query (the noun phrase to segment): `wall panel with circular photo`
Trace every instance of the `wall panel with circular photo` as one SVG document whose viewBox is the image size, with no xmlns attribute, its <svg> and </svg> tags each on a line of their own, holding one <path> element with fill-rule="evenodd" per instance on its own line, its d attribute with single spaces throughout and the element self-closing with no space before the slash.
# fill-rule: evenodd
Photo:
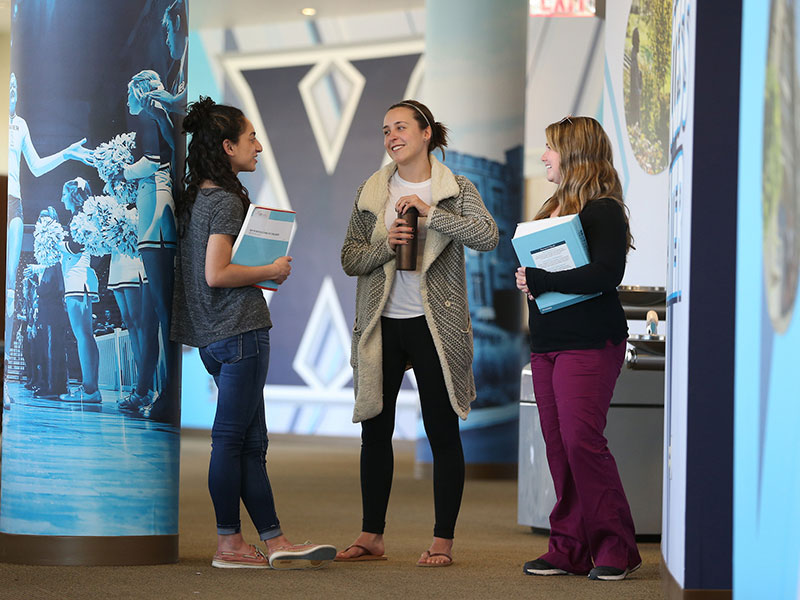
<svg viewBox="0 0 800 600">
<path fill-rule="evenodd" d="M 768 312 L 775 331 L 782 334 L 787 330 L 792 318 L 800 274 L 800 182 L 797 161 L 800 156 L 798 128 L 798 102 L 800 98 L 798 71 L 798 0 L 773 0 L 770 9 L 770 25 L 764 95 L 764 113 L 762 176 L 763 251 L 764 281 Z"/>
<path fill-rule="evenodd" d="M 632 0 L 626 33 L 623 78 L 625 114 L 630 144 L 639 165 L 646 173 L 655 175 L 663 171 L 669 162 L 669 108 L 672 38 L 672 0 Z"/>
</svg>

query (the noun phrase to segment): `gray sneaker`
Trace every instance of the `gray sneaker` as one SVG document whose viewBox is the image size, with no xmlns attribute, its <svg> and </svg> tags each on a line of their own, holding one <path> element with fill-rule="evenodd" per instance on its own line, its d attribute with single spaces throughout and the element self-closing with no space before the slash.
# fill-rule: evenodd
<svg viewBox="0 0 800 600">
<path fill-rule="evenodd" d="M 588 578 L 592 580 L 611 581 L 617 581 L 624 580 L 628 575 L 641 567 L 641 561 L 639 564 L 628 569 L 620 569 L 615 567 L 605 566 L 596 566 L 589 573 Z"/>
<path fill-rule="evenodd" d="M 59 400 L 66 402 L 86 404 L 97 404 L 102 403 L 102 396 L 98 389 L 92 393 L 87 393 L 82 385 L 68 393 L 59 395 Z"/>
<path fill-rule="evenodd" d="M 146 395 L 138 395 L 134 389 L 128 396 L 118 402 L 117 406 L 119 410 L 129 412 L 138 412 L 141 407 L 151 404 L 152 398 L 149 391 Z"/>
<path fill-rule="evenodd" d="M 523 572 L 527 575 L 547 576 L 558 575 L 570 575 L 570 573 L 553 565 L 547 561 L 540 558 L 524 563 Z"/>
</svg>

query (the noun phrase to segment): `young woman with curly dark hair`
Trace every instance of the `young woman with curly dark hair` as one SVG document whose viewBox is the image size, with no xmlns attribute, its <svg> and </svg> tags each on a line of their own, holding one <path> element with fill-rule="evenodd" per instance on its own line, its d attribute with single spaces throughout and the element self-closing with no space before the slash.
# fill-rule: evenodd
<svg viewBox="0 0 800 600">
<path fill-rule="evenodd" d="M 184 132 L 193 135 L 188 148 L 185 189 L 177 204 L 179 237 L 171 336 L 174 341 L 198 347 L 204 365 L 218 386 L 217 408 L 212 431 L 212 450 L 209 471 L 209 488 L 217 518 L 218 548 L 211 565 L 222 568 L 257 568 L 296 569 L 320 567 L 335 557 L 335 547 L 310 544 L 292 545 L 281 530 L 264 461 L 268 443 L 263 394 L 269 359 L 270 312 L 261 291 L 252 284 L 269 279 L 282 283 L 291 274 L 290 257 L 283 257 L 265 266 L 246 266 L 231 264 L 232 249 L 249 205 L 248 193 L 237 177 L 240 172 L 254 171 L 261 147 L 251 122 L 237 108 L 215 104 L 210 98 L 192 104 L 183 123 Z M 267 548 L 266 556 L 258 547 L 245 543 L 241 533 L 239 515 L 240 498 Z"/>
</svg>

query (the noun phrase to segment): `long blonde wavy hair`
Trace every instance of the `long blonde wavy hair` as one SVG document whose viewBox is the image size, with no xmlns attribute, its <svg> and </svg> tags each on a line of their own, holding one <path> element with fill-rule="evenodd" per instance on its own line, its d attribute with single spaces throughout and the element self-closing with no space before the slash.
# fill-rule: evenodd
<svg viewBox="0 0 800 600">
<path fill-rule="evenodd" d="M 623 200 L 621 183 L 613 164 L 613 155 L 609 138 L 599 123 L 591 117 L 566 117 L 560 121 L 549 125 L 545 131 L 547 144 L 560 155 L 560 166 L 561 182 L 554 193 L 543 205 L 536 215 L 535 220 L 547 218 L 558 208 L 560 216 L 580 213 L 589 201 L 601 198 L 608 198 L 614 200 L 622 207 L 627 229 L 627 250 L 634 248 L 629 223 L 628 210 Z"/>
</svg>

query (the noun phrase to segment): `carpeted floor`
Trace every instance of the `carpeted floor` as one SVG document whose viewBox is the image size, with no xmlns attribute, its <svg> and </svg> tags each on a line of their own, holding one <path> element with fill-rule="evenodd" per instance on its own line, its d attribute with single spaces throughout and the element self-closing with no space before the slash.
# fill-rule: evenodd
<svg viewBox="0 0 800 600">
<path fill-rule="evenodd" d="M 420 553 L 429 546 L 433 522 L 432 482 L 413 479 L 413 447 L 407 443 L 396 445 L 394 486 L 389 511 L 386 535 L 388 561 L 383 563 L 332 564 L 319 571 L 221 570 L 209 566 L 215 547 L 214 517 L 206 485 L 209 440 L 206 433 L 183 435 L 181 465 L 180 560 L 179 564 L 139 567 L 40 567 L 0 564 L 0 599 L 162 599 L 349 598 L 403 598 L 507 599 L 520 598 L 565 599 L 661 599 L 658 544 L 641 544 L 643 567 L 624 582 L 594 582 L 582 577 L 533 577 L 522 574 L 522 564 L 547 550 L 547 538 L 516 524 L 516 481 L 468 481 L 456 534 L 453 567 L 427 570 L 413 565 Z M 358 472 L 358 440 L 274 436 L 270 443 L 268 466 L 282 525 L 290 540 L 329 543 L 341 548 L 351 543 L 360 529 L 360 498 Z M 253 543 L 258 539 L 243 510 L 246 538 Z"/>
</svg>

